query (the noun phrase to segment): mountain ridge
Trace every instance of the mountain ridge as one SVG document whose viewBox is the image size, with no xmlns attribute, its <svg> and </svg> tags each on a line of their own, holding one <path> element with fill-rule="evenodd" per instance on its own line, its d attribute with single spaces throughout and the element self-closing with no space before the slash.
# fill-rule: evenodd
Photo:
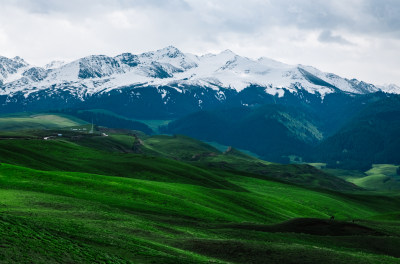
<svg viewBox="0 0 400 264">
<path fill-rule="evenodd" d="M 58 62 L 52 62 L 43 67 L 38 67 L 30 65 L 20 58 L 9 59 L 4 57 L 0 57 L 0 79 L 1 83 L 0 94 L 5 95 L 12 95 L 20 91 L 26 96 L 39 91 L 57 88 L 74 87 L 73 92 L 84 101 L 84 95 L 91 95 L 125 87 L 135 85 L 142 87 L 152 86 L 156 87 L 165 86 L 174 86 L 178 91 L 182 92 L 184 86 L 193 86 L 210 88 L 214 90 L 229 89 L 240 91 L 252 85 L 265 87 L 265 92 L 278 97 L 284 96 L 285 92 L 296 93 L 300 88 L 312 94 L 318 94 L 323 98 L 327 94 L 337 92 L 360 94 L 382 91 L 393 93 L 400 93 L 400 88 L 394 85 L 388 86 L 377 86 L 354 79 L 350 80 L 331 73 L 325 73 L 311 66 L 300 65 L 289 65 L 264 57 L 255 60 L 240 56 L 229 50 L 224 51 L 218 54 L 208 54 L 200 56 L 188 53 L 183 53 L 172 45 L 162 49 L 139 54 L 123 53 L 114 57 L 103 55 L 91 55 L 68 63 Z"/>
</svg>

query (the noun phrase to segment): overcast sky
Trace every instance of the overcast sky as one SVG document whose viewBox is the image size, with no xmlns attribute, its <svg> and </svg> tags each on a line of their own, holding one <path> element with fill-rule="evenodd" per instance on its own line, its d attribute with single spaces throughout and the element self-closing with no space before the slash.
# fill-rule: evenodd
<svg viewBox="0 0 400 264">
<path fill-rule="evenodd" d="M 116 55 L 125 52 L 139 53 L 162 48 L 169 45 L 175 46 L 182 51 L 196 54 L 215 53 L 228 49 L 240 55 L 252 58 L 267 57 L 291 64 L 302 64 L 311 65 L 328 72 L 333 72 L 347 78 L 353 77 L 376 84 L 393 83 L 400 85 L 400 0 L 187 0 L 0 0 L 0 55 L 8 57 L 20 56 L 32 64 L 43 65 L 53 60 L 72 60 L 92 54 Z"/>
</svg>

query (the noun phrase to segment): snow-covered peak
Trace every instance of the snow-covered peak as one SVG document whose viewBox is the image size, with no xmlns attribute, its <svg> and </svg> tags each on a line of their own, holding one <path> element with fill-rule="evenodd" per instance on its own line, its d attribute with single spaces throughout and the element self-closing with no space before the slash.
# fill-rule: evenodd
<svg viewBox="0 0 400 264">
<path fill-rule="evenodd" d="M 21 78 L 21 75 L 29 66 L 22 58 L 18 57 L 18 56 L 12 59 L 0 56 L 0 81 L 3 83 L 7 83 L 15 80 Z"/>
<path fill-rule="evenodd" d="M 66 64 L 66 62 L 64 61 L 57 60 L 53 61 L 49 63 L 44 66 L 44 69 L 49 70 L 59 68 Z"/>
<path fill-rule="evenodd" d="M 270 58 L 264 57 L 260 57 L 257 61 L 259 63 L 268 67 L 275 68 L 288 68 L 292 67 L 292 66 L 278 61 Z"/>
<path fill-rule="evenodd" d="M 0 56 L 0 80 L 7 85 L 3 87 L 3 94 L 24 90 L 31 92 L 32 88 L 42 90 L 51 87 L 64 87 L 68 85 L 68 89 L 75 89 L 80 94 L 92 94 L 132 85 L 139 86 L 153 86 L 172 85 L 176 87 L 206 87 L 218 90 L 222 88 L 240 90 L 253 85 L 265 87 L 265 92 L 274 95 L 282 96 L 287 92 L 297 92 L 301 89 L 313 94 L 318 94 L 323 98 L 326 94 L 340 92 L 364 94 L 381 90 L 393 92 L 400 91 L 399 86 L 388 86 L 381 88 L 355 79 L 349 80 L 331 73 L 325 73 L 311 66 L 286 64 L 269 58 L 262 57 L 256 60 L 240 56 L 230 50 L 226 50 L 216 54 L 208 54 L 201 56 L 181 52 L 177 47 L 169 46 L 165 48 L 140 54 L 124 53 L 114 57 L 99 55 L 88 56 L 69 63 L 57 62 L 50 63 L 43 68 L 29 66 L 20 58 L 8 59 Z"/>
<path fill-rule="evenodd" d="M 30 65 L 22 58 L 18 56 L 15 57 L 11 60 L 15 61 L 15 62 L 25 66 L 26 66 Z"/>
<path fill-rule="evenodd" d="M 381 90 L 380 88 L 372 84 L 364 82 L 365 81 L 360 81 L 356 79 L 352 79 L 350 80 L 346 79 L 352 86 L 354 90 L 361 94 L 373 93 Z"/>
<path fill-rule="evenodd" d="M 399 86 L 395 84 L 386 84 L 384 85 L 378 86 L 383 92 L 396 94 L 400 94 L 400 86 Z"/>
<path fill-rule="evenodd" d="M 123 73 L 121 66 L 118 61 L 114 58 L 109 57 L 104 55 L 92 55 L 79 60 L 79 72 L 78 77 L 82 79 L 93 78 L 99 78 L 112 75 L 118 73 Z"/>
<path fill-rule="evenodd" d="M 124 72 L 119 62 L 114 58 L 103 55 L 91 55 L 69 63 L 65 64 L 60 67 L 51 69 L 50 67 L 51 72 L 47 81 L 55 82 L 60 81 L 66 82 L 71 81 L 77 81 L 81 79 L 94 79 L 101 78 L 109 76 L 116 74 L 120 74 Z"/>
<path fill-rule="evenodd" d="M 179 56 L 183 56 L 183 54 L 180 50 L 173 46 L 168 46 L 168 47 L 158 50 L 155 53 L 159 56 L 165 57 L 166 56 L 170 58 L 175 58 Z"/>
<path fill-rule="evenodd" d="M 43 80 L 47 77 L 48 73 L 48 71 L 43 68 L 39 67 L 31 67 L 23 72 L 22 75 L 23 76 L 30 79 L 30 80 L 34 82 L 38 82 Z"/>
<path fill-rule="evenodd" d="M 150 65 L 156 63 L 161 65 L 165 65 L 168 69 L 171 66 L 175 68 L 179 71 L 183 71 L 197 66 L 197 63 L 193 59 L 193 57 L 187 56 L 178 49 L 172 46 L 168 46 L 168 47 L 155 51 L 143 53 L 137 56 L 141 64 Z"/>
<path fill-rule="evenodd" d="M 139 57 L 143 58 L 147 58 L 155 60 L 166 59 L 172 59 L 184 56 L 184 55 L 180 50 L 175 47 L 171 46 L 170 46 L 154 51 L 146 52 L 139 55 Z"/>
<path fill-rule="evenodd" d="M 356 79 L 349 80 L 341 77 L 335 74 L 323 72 L 319 70 L 314 67 L 298 64 L 298 68 L 310 73 L 314 76 L 327 83 L 332 85 L 342 91 L 352 93 L 362 94 L 366 93 L 370 93 L 380 91 L 377 87 L 371 84 L 356 80 Z"/>
<path fill-rule="evenodd" d="M 136 55 L 129 53 L 124 53 L 115 57 L 116 60 L 122 65 L 126 65 L 130 67 L 134 67 L 138 65 L 140 63 L 137 55 Z"/>
<path fill-rule="evenodd" d="M 225 50 L 219 53 L 220 55 L 235 56 L 238 54 L 235 54 L 232 50 L 228 49 Z"/>
</svg>

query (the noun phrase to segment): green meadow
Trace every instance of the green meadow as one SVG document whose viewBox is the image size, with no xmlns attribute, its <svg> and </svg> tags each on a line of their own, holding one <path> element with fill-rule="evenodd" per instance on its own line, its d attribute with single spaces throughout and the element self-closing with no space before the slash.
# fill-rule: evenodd
<svg viewBox="0 0 400 264">
<path fill-rule="evenodd" d="M 308 165 L 295 164 L 283 165 L 263 161 L 234 149 L 224 152 L 205 143 L 183 136 L 148 136 L 136 131 L 119 131 L 101 128 L 93 134 L 60 126 L 49 129 L 26 130 L 17 137 L 8 137 L 10 132 L 1 133 L 0 152 L 0 263 L 400 263 L 400 195 L 392 192 L 372 192 Z M 370 173 L 393 173 L 391 166 L 375 166 Z M 74 127 L 85 124 L 77 122 Z"/>
<path fill-rule="evenodd" d="M 71 116 L 56 114 L 16 114 L 12 115 L 0 116 L 0 131 L 12 131 L 21 130 L 42 129 L 59 128 L 66 127 L 77 126 L 87 123 Z"/>
<path fill-rule="evenodd" d="M 379 191 L 396 191 L 400 190 L 400 177 L 397 173 L 399 166 L 391 164 L 373 164 L 371 169 L 364 172 L 333 169 L 327 169 L 326 171 L 356 185 L 360 187 L 368 190 Z"/>
</svg>

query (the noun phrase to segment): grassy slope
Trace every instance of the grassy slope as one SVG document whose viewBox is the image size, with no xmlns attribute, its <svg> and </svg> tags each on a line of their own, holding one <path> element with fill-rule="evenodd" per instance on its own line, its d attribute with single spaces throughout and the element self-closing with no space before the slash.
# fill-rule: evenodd
<svg viewBox="0 0 400 264">
<path fill-rule="evenodd" d="M 267 251 L 273 256 L 272 260 L 288 262 L 289 258 L 302 253 L 303 259 L 296 263 L 304 263 L 311 260 L 324 260 L 329 262 L 329 258 L 334 257 L 336 262 L 371 263 L 395 263 L 395 259 L 384 255 L 396 255 L 395 250 L 384 252 L 383 247 L 400 246 L 400 239 L 395 236 L 381 242 L 382 248 L 370 247 L 362 243 L 361 239 L 373 239 L 369 233 L 364 237 L 323 237 L 293 233 L 281 233 L 246 230 L 242 228 L 223 224 L 249 222 L 263 225 L 278 222 L 296 217 L 326 217 L 335 212 L 338 218 L 365 218 L 399 209 L 397 204 L 400 199 L 323 193 L 281 183 L 243 177 L 235 174 L 225 175 L 228 180 L 246 189 L 240 192 L 188 184 L 169 183 L 82 173 L 37 171 L 18 166 L 2 164 L 0 168 L 1 203 L 0 210 L 1 253 L 0 258 L 7 260 L 14 258 L 21 262 L 35 256 L 44 262 L 73 260 L 77 262 L 100 261 L 116 262 L 126 260 L 145 262 L 158 261 L 205 262 L 210 259 L 230 260 L 240 263 L 247 257 L 259 259 L 258 253 Z M 243 251 L 242 256 L 232 257 L 231 253 L 238 254 L 236 250 Z M 374 240 L 386 238 L 376 235 Z"/>
<path fill-rule="evenodd" d="M 355 186 L 337 178 L 319 171 L 308 165 L 293 165 L 285 166 L 260 160 L 242 153 L 234 149 L 226 153 L 222 153 L 213 147 L 200 141 L 183 136 L 147 136 L 139 133 L 140 138 L 144 140 L 140 148 L 140 153 L 149 156 L 163 157 L 168 159 L 181 160 L 201 168 L 203 172 L 211 168 L 229 170 L 238 170 L 257 174 L 261 177 L 274 178 L 312 187 L 320 187 L 338 190 L 354 190 Z M 63 133 L 64 137 L 55 141 L 54 145 L 43 140 L 17 141 L 0 141 L 0 145 L 8 145 L 0 151 L 0 158 L 3 151 L 4 161 L 10 160 L 21 165 L 27 165 L 33 168 L 42 169 L 49 167 L 53 169 L 61 168 L 66 170 L 70 167 L 86 172 L 98 173 L 92 165 L 98 162 L 97 155 L 101 161 L 106 156 L 117 161 L 121 167 L 110 166 L 106 163 L 101 165 L 103 170 L 119 175 L 123 175 L 127 165 L 126 156 L 120 153 L 133 153 L 132 149 L 135 139 L 132 135 L 109 133 L 108 137 L 84 134 L 78 139 L 74 139 L 74 135 L 81 132 L 61 131 L 48 131 L 34 132 L 42 137 L 50 134 Z M 68 150 L 61 162 L 55 162 L 53 153 L 46 148 L 51 145 L 57 153 Z M 34 154 L 39 157 L 36 161 L 28 162 Z M 8 148 L 12 152 L 6 154 Z M 27 149 L 27 144 L 33 145 Z M 39 153 L 34 153 L 34 148 Z M 101 149 L 102 153 L 96 153 Z M 89 160 L 85 158 L 91 156 Z"/>
<path fill-rule="evenodd" d="M 230 146 L 219 144 L 221 143 L 207 141 L 203 141 L 206 143 L 216 148 L 220 151 L 226 151 L 229 147 Z M 253 157 L 260 158 L 260 156 L 250 151 L 242 149 L 237 149 L 241 152 L 245 154 Z"/>
<path fill-rule="evenodd" d="M 255 173 L 252 177 L 258 177 L 268 179 L 275 178 L 312 187 L 322 187 L 343 190 L 353 190 L 352 185 L 317 170 L 310 166 L 304 165 L 291 165 L 285 166 L 266 162 L 241 153 L 233 149 L 228 153 L 222 153 L 207 144 L 182 136 L 171 137 L 163 136 L 144 137 L 143 153 L 149 155 L 139 155 L 131 153 L 134 137 L 127 135 L 110 134 L 109 137 L 91 135 L 83 137 L 78 140 L 65 138 L 48 141 L 39 139 L 23 140 L 0 140 L 0 157 L 2 161 L 43 170 L 72 170 L 91 173 L 108 174 L 127 177 L 145 178 L 149 180 L 149 172 L 157 172 L 150 178 L 160 181 L 171 181 L 171 178 L 180 179 L 182 183 L 188 183 L 187 179 L 190 178 L 200 184 L 208 184 L 213 181 L 215 187 L 226 188 L 240 188 L 208 173 L 211 167 L 216 170 L 237 170 Z M 185 163 L 179 163 L 172 159 L 189 161 Z M 157 167 L 152 166 L 155 161 L 162 164 Z"/>
<path fill-rule="evenodd" d="M 249 173 L 206 167 L 200 167 L 174 160 L 122 152 L 132 147 L 132 136 L 122 135 L 112 135 L 108 137 L 91 136 L 76 142 L 64 139 L 46 141 L 34 139 L 26 140 L 0 140 L 0 159 L 3 163 L 0 168 L 0 262 L 30 263 L 33 258 L 39 263 L 74 262 L 127 263 L 170 263 L 211 262 L 259 263 L 267 259 L 272 263 L 399 263 L 400 231 L 397 227 L 400 216 L 400 198 L 396 196 L 381 196 L 369 194 L 345 194 L 329 191 L 307 189 Z M 354 227 L 342 221 L 335 222 L 346 235 L 333 236 L 325 230 L 337 227 L 319 221 L 311 228 L 315 234 L 304 234 L 304 222 L 295 220 L 279 226 L 280 222 L 295 218 L 309 217 L 327 219 L 333 214 L 340 220 L 358 219 Z M 183 157 L 191 151 L 216 151 L 208 145 L 198 145 L 187 139 L 185 146 L 193 146 L 173 153 Z M 145 139 L 145 145 L 153 142 L 153 152 L 171 150 L 170 143 L 158 137 Z M 253 159 L 237 152 L 231 159 Z M 367 228 L 372 228 L 370 233 L 356 233 Z M 219 158 L 206 156 L 205 160 Z"/>
<path fill-rule="evenodd" d="M 215 177 L 206 170 L 187 164 L 164 158 L 133 154 L 131 153 L 127 154 L 114 152 L 113 153 L 82 146 L 70 141 L 64 140 L 49 140 L 32 139 L 28 140 L 0 140 L 0 158 L 4 162 L 26 166 L 32 168 L 44 170 L 58 170 L 82 172 L 113 175 L 117 176 L 150 179 L 169 182 L 196 183 L 200 185 L 212 186 L 216 188 L 237 188 L 220 177 Z"/>
<path fill-rule="evenodd" d="M 320 171 L 309 165 L 284 165 L 276 164 L 261 160 L 243 153 L 233 148 L 228 151 L 222 152 L 210 145 L 188 137 L 180 135 L 168 136 L 163 135 L 159 136 L 143 137 L 143 153 L 147 153 L 151 155 L 158 155 L 188 162 L 195 165 L 207 168 L 217 168 L 243 171 L 278 179 L 310 187 L 321 188 L 319 187 L 337 190 L 355 190 L 357 187 L 338 178 Z"/>
<path fill-rule="evenodd" d="M 140 122 L 145 124 L 158 134 L 159 131 L 159 127 L 168 125 L 172 120 L 150 120 L 134 119 L 128 118 L 124 116 L 119 115 L 111 111 L 110 111 L 103 109 L 93 109 L 89 110 L 84 110 L 87 111 L 97 113 L 102 113 L 119 118 L 124 119 L 128 119 L 128 120 Z"/>
<path fill-rule="evenodd" d="M 269 163 L 252 157 L 233 150 L 225 155 L 210 145 L 201 142 L 184 136 L 158 136 L 148 137 L 141 135 L 145 143 L 145 153 L 152 156 L 157 156 L 194 162 L 198 165 L 202 165 L 206 167 L 213 167 L 247 171 L 272 177 L 276 177 L 300 184 L 317 187 L 321 187 L 333 189 L 350 190 L 354 189 L 354 186 L 325 174 L 317 173 L 311 169 L 298 168 L 293 166 L 288 174 L 286 169 L 282 169 L 279 165 L 266 167 Z M 74 135 L 69 128 L 66 132 L 65 127 L 72 127 L 90 129 L 90 125 L 74 117 L 62 114 L 41 114 L 20 113 L 1 117 L 0 119 L 0 137 L 23 137 L 28 138 L 32 136 L 42 138 L 45 136 L 53 136 L 58 133 Z M 98 137 L 84 137 L 75 143 L 91 148 L 101 149 L 106 151 L 123 152 L 132 152 L 133 137 L 121 134 L 110 134 L 110 138 Z M 13 161 L 20 160 L 26 149 L 23 144 L 15 148 L 12 143 L 7 141 L 2 143 L 9 145 L 8 148 L 14 148 L 10 157 Z M 52 162 L 54 157 L 45 155 L 51 153 L 42 148 L 38 155 L 42 157 L 41 163 L 46 162 L 50 167 L 59 162 Z M 29 160 L 31 156 L 36 154 L 28 151 L 24 158 Z M 33 161 L 28 165 L 41 169 L 46 167 L 37 167 L 36 161 Z M 51 129 L 60 129 L 56 131 L 37 130 L 42 128 Z M 71 164 L 66 163 L 64 167 L 68 165 L 76 167 L 77 163 Z M 217 155 L 203 155 L 212 153 Z M 16 153 L 22 154 L 15 157 Z M 83 153 L 75 153 L 80 156 Z"/>
<path fill-rule="evenodd" d="M 365 172 L 343 170 L 337 169 L 326 169 L 326 171 L 356 185 L 368 190 L 383 191 L 393 191 L 400 190 L 400 176 L 396 172 L 398 166 L 390 164 L 374 164 L 371 169 Z"/>
<path fill-rule="evenodd" d="M 81 125 L 87 123 L 77 118 L 70 116 L 58 114 L 20 114 L 18 115 L 14 115 L 4 116 L 0 117 L 0 131 L 10 130 L 33 129 L 42 129 L 57 128 Z"/>
</svg>

